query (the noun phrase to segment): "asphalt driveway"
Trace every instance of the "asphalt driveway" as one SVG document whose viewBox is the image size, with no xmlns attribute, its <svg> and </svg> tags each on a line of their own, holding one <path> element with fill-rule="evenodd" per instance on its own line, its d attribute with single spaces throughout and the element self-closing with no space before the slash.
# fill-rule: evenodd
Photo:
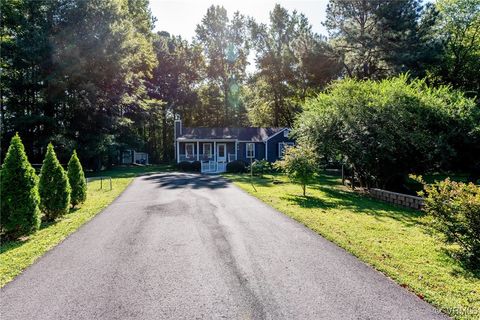
<svg viewBox="0 0 480 320">
<path fill-rule="evenodd" d="M 2 320 L 15 319 L 272 319 L 445 319 L 443 315 L 426 303 L 333 244 L 218 177 L 176 173 L 166 173 L 137 178 L 119 198 L 103 212 L 81 228 L 1 290 L 0 309 Z"/>
</svg>

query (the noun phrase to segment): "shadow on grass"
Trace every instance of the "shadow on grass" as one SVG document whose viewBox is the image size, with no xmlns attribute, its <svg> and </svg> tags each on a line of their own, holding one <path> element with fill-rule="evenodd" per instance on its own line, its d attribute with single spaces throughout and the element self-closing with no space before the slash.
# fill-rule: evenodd
<svg viewBox="0 0 480 320">
<path fill-rule="evenodd" d="M 333 208 L 346 209 L 357 214 L 364 214 L 369 215 L 380 221 L 386 218 L 393 219 L 403 223 L 407 226 L 412 226 L 425 225 L 425 222 L 421 219 L 425 214 L 421 211 L 400 207 L 374 199 L 368 197 L 351 191 L 343 187 L 338 176 L 323 174 L 319 175 L 317 183 L 307 187 L 307 196 L 302 196 L 290 194 L 282 198 L 303 208 L 313 208 L 326 209 Z M 308 195 L 308 188 L 321 192 L 322 196 L 314 196 Z"/>
<path fill-rule="evenodd" d="M 230 178 L 234 181 L 242 183 L 251 184 L 253 183 L 256 186 L 266 187 L 271 186 L 281 181 L 277 180 L 276 180 L 274 175 L 266 175 L 262 177 L 256 176 L 251 177 L 249 174 L 227 174 L 223 176 L 226 178 Z"/>
<path fill-rule="evenodd" d="M 9 251 L 17 248 L 31 241 L 31 237 L 36 233 L 32 233 L 31 235 L 23 237 L 19 239 L 14 240 L 8 239 L 4 239 L 3 234 L 0 243 L 0 254 L 5 253 Z M 65 218 L 67 218 L 81 208 L 77 207 L 75 208 L 70 208 L 68 213 L 57 219 L 53 221 L 47 221 L 42 218 L 39 229 L 37 232 L 47 228 L 56 224 L 61 221 Z"/>
<path fill-rule="evenodd" d="M 317 197 L 310 196 L 308 195 L 304 196 L 296 195 L 290 195 L 286 197 L 281 197 L 282 200 L 286 200 L 290 202 L 292 202 L 299 206 L 303 208 L 319 208 L 324 209 L 331 208 L 332 206 L 333 205 Z"/>
</svg>

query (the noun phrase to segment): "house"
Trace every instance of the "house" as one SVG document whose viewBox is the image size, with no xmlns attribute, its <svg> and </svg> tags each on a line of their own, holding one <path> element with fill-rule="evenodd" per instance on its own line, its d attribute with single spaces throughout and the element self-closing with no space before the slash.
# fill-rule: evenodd
<svg viewBox="0 0 480 320">
<path fill-rule="evenodd" d="M 197 161 L 201 162 L 201 172 L 222 172 L 226 171 L 226 163 L 237 160 L 241 160 L 247 163 L 256 160 L 265 159 L 270 162 L 274 162 L 282 157 L 285 147 L 290 145 L 294 145 L 295 141 L 288 136 L 290 132 L 289 128 L 265 128 L 253 127 L 235 128 L 227 127 L 223 128 L 187 127 L 183 127 L 181 119 L 177 116 L 175 120 L 175 130 L 174 134 L 175 144 L 175 158 L 177 163 L 185 161 L 192 162 Z"/>
<path fill-rule="evenodd" d="M 149 158 L 148 153 L 140 152 L 136 152 L 135 150 L 127 149 L 129 150 L 124 150 L 121 154 L 121 163 L 124 164 L 149 164 Z"/>
</svg>

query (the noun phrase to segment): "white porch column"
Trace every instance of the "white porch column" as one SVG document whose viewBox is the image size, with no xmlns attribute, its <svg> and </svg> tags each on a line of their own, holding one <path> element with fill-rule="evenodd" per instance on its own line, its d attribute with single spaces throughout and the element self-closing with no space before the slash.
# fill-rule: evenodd
<svg viewBox="0 0 480 320">
<path fill-rule="evenodd" d="M 197 161 L 199 161 L 199 141 L 197 141 Z"/>
<path fill-rule="evenodd" d="M 235 140 L 235 160 L 238 160 L 237 155 L 237 140 Z"/>
<path fill-rule="evenodd" d="M 268 141 L 265 141 L 265 160 L 268 161 Z"/>
<path fill-rule="evenodd" d="M 215 171 L 217 171 L 217 154 L 216 141 L 214 141 L 214 151 L 213 156 L 214 154 Z"/>
<path fill-rule="evenodd" d="M 180 161 L 180 152 L 179 143 L 177 140 L 177 149 L 176 147 L 177 151 L 177 163 L 181 162 Z"/>
</svg>

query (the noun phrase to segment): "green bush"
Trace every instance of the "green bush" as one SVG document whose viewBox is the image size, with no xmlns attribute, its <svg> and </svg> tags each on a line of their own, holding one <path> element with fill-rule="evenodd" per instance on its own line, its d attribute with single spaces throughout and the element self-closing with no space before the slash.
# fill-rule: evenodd
<svg viewBox="0 0 480 320">
<path fill-rule="evenodd" d="M 40 220 L 38 184 L 38 178 L 31 164 L 29 163 L 20 137 L 16 134 L 12 139 L 4 161 L 0 175 L 0 196 L 1 212 L 0 216 L 1 230 L 6 237 L 14 239 L 28 234 L 37 231 L 40 225 Z"/>
<path fill-rule="evenodd" d="M 75 149 L 69 161 L 68 166 L 68 178 L 71 189 L 70 202 L 73 208 L 77 205 L 81 203 L 85 202 L 87 194 L 87 187 L 85 177 L 82 166 L 78 158 Z"/>
<path fill-rule="evenodd" d="M 48 146 L 46 155 L 41 169 L 39 186 L 40 200 L 40 208 L 44 212 L 46 221 L 52 221 L 69 212 L 70 196 L 71 190 L 66 172 L 62 167 L 57 158 L 52 144 L 50 143 Z"/>
<path fill-rule="evenodd" d="M 398 187 L 409 173 L 420 173 L 428 171 L 439 171 L 466 170 L 478 157 L 480 150 L 480 112 L 473 99 L 466 98 L 463 93 L 444 86 L 431 87 L 421 80 L 410 80 L 406 75 L 380 81 L 346 79 L 332 83 L 328 90 L 306 101 L 304 111 L 295 124 L 295 132 L 299 140 L 314 144 L 319 153 L 329 159 L 337 159 L 353 169 L 362 186 L 374 186 L 390 189 Z"/>
<path fill-rule="evenodd" d="M 179 170 L 183 172 L 190 172 L 195 171 L 195 167 L 194 167 L 193 163 L 187 161 L 183 161 L 177 164 L 178 171 Z"/>
<path fill-rule="evenodd" d="M 466 255 L 472 262 L 476 263 L 480 262 L 480 187 L 476 186 L 472 183 L 467 184 L 459 182 L 454 182 L 447 179 L 431 185 L 425 185 L 425 188 L 421 195 L 426 196 L 424 210 L 433 217 L 433 226 L 444 234 L 446 242 L 458 244 Z"/>
<path fill-rule="evenodd" d="M 266 160 L 262 159 L 263 160 L 255 160 L 251 165 L 251 169 L 249 166 L 248 171 L 252 171 L 252 174 L 258 176 L 263 177 L 264 174 L 270 173 L 273 171 L 273 167 L 271 163 Z"/>
<path fill-rule="evenodd" d="M 306 145 L 301 144 L 296 146 L 287 148 L 285 151 L 283 159 L 275 162 L 274 166 L 281 170 L 294 182 L 301 184 L 304 197 L 306 194 L 306 186 L 313 180 L 318 167 L 317 159 L 318 159 L 314 148 Z"/>
<path fill-rule="evenodd" d="M 201 170 L 201 162 L 199 161 L 195 161 L 191 163 L 191 171 L 198 172 L 202 171 Z"/>
<path fill-rule="evenodd" d="M 247 170 L 247 166 L 245 162 L 241 160 L 237 160 L 227 163 L 226 167 L 226 171 L 229 173 L 245 173 Z"/>
</svg>

